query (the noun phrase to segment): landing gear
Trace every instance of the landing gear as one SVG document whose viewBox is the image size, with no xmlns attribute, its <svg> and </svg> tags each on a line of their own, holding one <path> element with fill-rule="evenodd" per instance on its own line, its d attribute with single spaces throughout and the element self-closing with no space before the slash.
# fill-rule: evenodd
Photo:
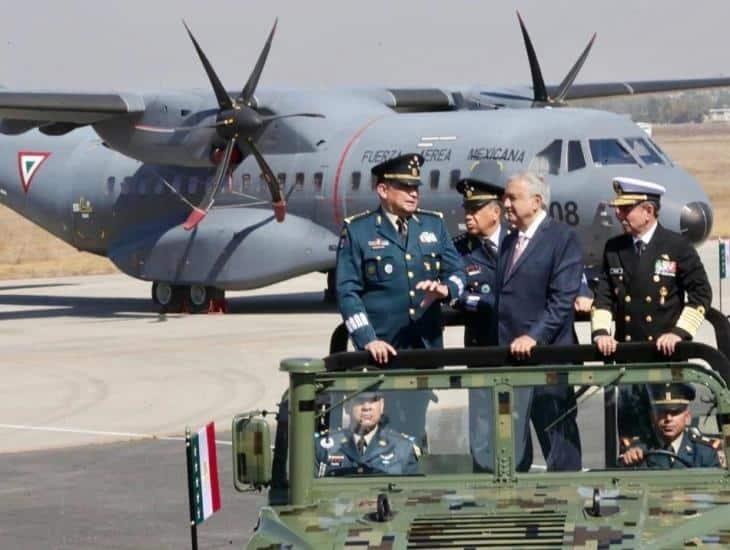
<svg viewBox="0 0 730 550">
<path fill-rule="evenodd" d="M 327 286 L 324 292 L 324 296 L 323 298 L 325 303 L 336 303 L 337 299 L 336 292 L 336 279 L 335 270 L 334 269 L 327 271 Z"/>
<path fill-rule="evenodd" d="M 184 287 L 173 285 L 167 282 L 163 282 L 155 281 L 152 286 L 152 298 L 154 303 L 161 306 L 161 313 L 181 311 L 185 298 Z"/>
<path fill-rule="evenodd" d="M 162 281 L 155 281 L 152 286 L 152 298 L 154 303 L 160 306 L 160 313 L 211 313 L 216 312 L 225 313 L 227 309 L 224 290 L 199 284 L 188 285 L 175 285 Z"/>
</svg>

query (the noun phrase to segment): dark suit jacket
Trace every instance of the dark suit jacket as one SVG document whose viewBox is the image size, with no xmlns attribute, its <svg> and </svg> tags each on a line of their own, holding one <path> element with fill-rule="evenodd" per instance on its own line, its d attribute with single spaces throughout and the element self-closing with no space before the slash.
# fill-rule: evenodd
<svg viewBox="0 0 730 550">
<path fill-rule="evenodd" d="M 550 344 L 575 344 L 573 329 L 574 315 L 574 302 L 580 287 L 583 268 L 581 247 L 577 235 L 571 227 L 546 217 L 538 226 L 537 230 L 511 271 L 509 269 L 519 232 L 515 230 L 505 237 L 500 251 L 497 269 L 496 330 L 499 345 L 507 345 L 516 338 L 526 334 L 536 340 L 539 345 Z"/>
<path fill-rule="evenodd" d="M 711 306 L 712 290 L 702 263 L 693 245 L 683 236 L 658 225 L 651 240 L 639 258 L 636 254 L 632 236 L 627 233 L 608 240 L 605 247 L 603 264 L 595 294 L 595 309 L 611 311 L 616 324 L 616 338 L 620 341 L 643 341 L 652 340 L 666 332 L 673 332 L 687 340 L 693 335 L 677 325 L 684 307 L 689 306 L 698 311 L 702 317 Z M 605 330 L 594 330 L 593 336 L 609 333 Z"/>
</svg>

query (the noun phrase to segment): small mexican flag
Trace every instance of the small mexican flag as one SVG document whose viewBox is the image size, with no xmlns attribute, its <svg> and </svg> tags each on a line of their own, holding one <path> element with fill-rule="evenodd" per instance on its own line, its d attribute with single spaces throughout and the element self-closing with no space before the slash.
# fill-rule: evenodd
<svg viewBox="0 0 730 550">
<path fill-rule="evenodd" d="M 188 460 L 188 480 L 190 500 L 190 515 L 192 524 L 200 524 L 221 508 L 215 437 L 214 423 L 212 422 L 191 435 L 190 431 L 186 433 Z"/>
</svg>

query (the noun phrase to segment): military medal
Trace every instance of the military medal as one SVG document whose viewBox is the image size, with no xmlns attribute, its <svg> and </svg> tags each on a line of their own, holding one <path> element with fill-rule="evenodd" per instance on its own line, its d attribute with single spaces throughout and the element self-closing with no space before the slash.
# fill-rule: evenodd
<svg viewBox="0 0 730 550">
<path fill-rule="evenodd" d="M 660 297 L 660 304 L 663 305 L 665 304 L 665 299 L 668 294 L 668 290 L 665 286 L 661 287 L 659 291 Z"/>
<path fill-rule="evenodd" d="M 320 444 L 322 448 L 327 449 L 333 447 L 334 443 L 331 437 L 326 437 L 320 441 Z"/>
<path fill-rule="evenodd" d="M 393 265 L 391 264 L 386 264 L 384 267 L 384 272 L 389 275 L 393 273 Z"/>
</svg>

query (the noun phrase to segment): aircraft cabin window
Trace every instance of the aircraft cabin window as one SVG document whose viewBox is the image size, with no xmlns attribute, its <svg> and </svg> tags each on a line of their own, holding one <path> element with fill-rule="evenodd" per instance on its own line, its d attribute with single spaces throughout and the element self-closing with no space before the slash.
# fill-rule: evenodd
<svg viewBox="0 0 730 550">
<path fill-rule="evenodd" d="M 321 193 L 323 184 L 323 173 L 321 172 L 316 172 L 315 174 L 314 172 L 313 182 L 314 188 L 316 192 Z"/>
<path fill-rule="evenodd" d="M 529 169 L 540 175 L 551 174 L 558 174 L 560 170 L 562 151 L 562 140 L 557 139 L 552 142 L 535 156 L 535 158 L 530 162 Z"/>
<path fill-rule="evenodd" d="M 591 139 L 589 142 L 590 149 L 594 164 L 598 166 L 626 164 L 638 164 L 628 150 L 616 139 Z"/>
<path fill-rule="evenodd" d="M 636 137 L 632 138 L 625 138 L 625 140 L 629 146 L 634 152 L 646 164 L 664 164 L 663 160 L 644 138 L 640 137 Z"/>
<path fill-rule="evenodd" d="M 568 172 L 584 168 L 586 165 L 585 159 L 580 141 L 569 141 L 568 146 Z"/>
<path fill-rule="evenodd" d="M 671 159 L 659 146 L 653 139 L 649 138 L 642 138 L 647 139 L 651 146 L 662 158 L 665 162 L 671 165 L 673 164 Z"/>
<path fill-rule="evenodd" d="M 357 171 L 356 171 L 352 173 L 351 180 L 351 186 L 352 190 L 356 191 L 359 190 L 361 179 L 361 172 Z"/>
<path fill-rule="evenodd" d="M 430 173 L 429 182 L 430 180 L 430 188 L 434 190 L 438 189 L 440 176 L 440 171 L 438 170 L 432 170 Z"/>
<path fill-rule="evenodd" d="M 295 176 L 295 186 L 299 187 L 303 187 L 304 183 L 305 176 L 303 172 L 297 172 Z"/>
<path fill-rule="evenodd" d="M 243 189 L 246 190 L 250 188 L 251 180 L 251 175 L 247 173 L 246 173 L 242 175 L 242 181 Z"/>
<path fill-rule="evenodd" d="M 132 178 L 128 177 L 125 177 L 122 182 L 121 185 L 121 194 L 131 194 L 133 189 L 133 182 Z"/>
<path fill-rule="evenodd" d="M 461 179 L 461 172 L 459 169 L 455 169 L 450 172 L 450 188 L 455 189 L 456 187 L 457 182 Z"/>
<path fill-rule="evenodd" d="M 197 178 L 192 177 L 188 183 L 188 193 L 191 194 L 195 194 L 197 191 L 198 183 Z"/>
<path fill-rule="evenodd" d="M 277 174 L 277 179 L 279 183 L 279 185 L 281 189 L 285 189 L 286 181 L 286 174 L 284 173 L 281 173 Z"/>
<path fill-rule="evenodd" d="M 138 182 L 137 189 L 137 193 L 140 195 L 146 195 L 147 193 L 147 181 L 142 179 Z"/>
</svg>

